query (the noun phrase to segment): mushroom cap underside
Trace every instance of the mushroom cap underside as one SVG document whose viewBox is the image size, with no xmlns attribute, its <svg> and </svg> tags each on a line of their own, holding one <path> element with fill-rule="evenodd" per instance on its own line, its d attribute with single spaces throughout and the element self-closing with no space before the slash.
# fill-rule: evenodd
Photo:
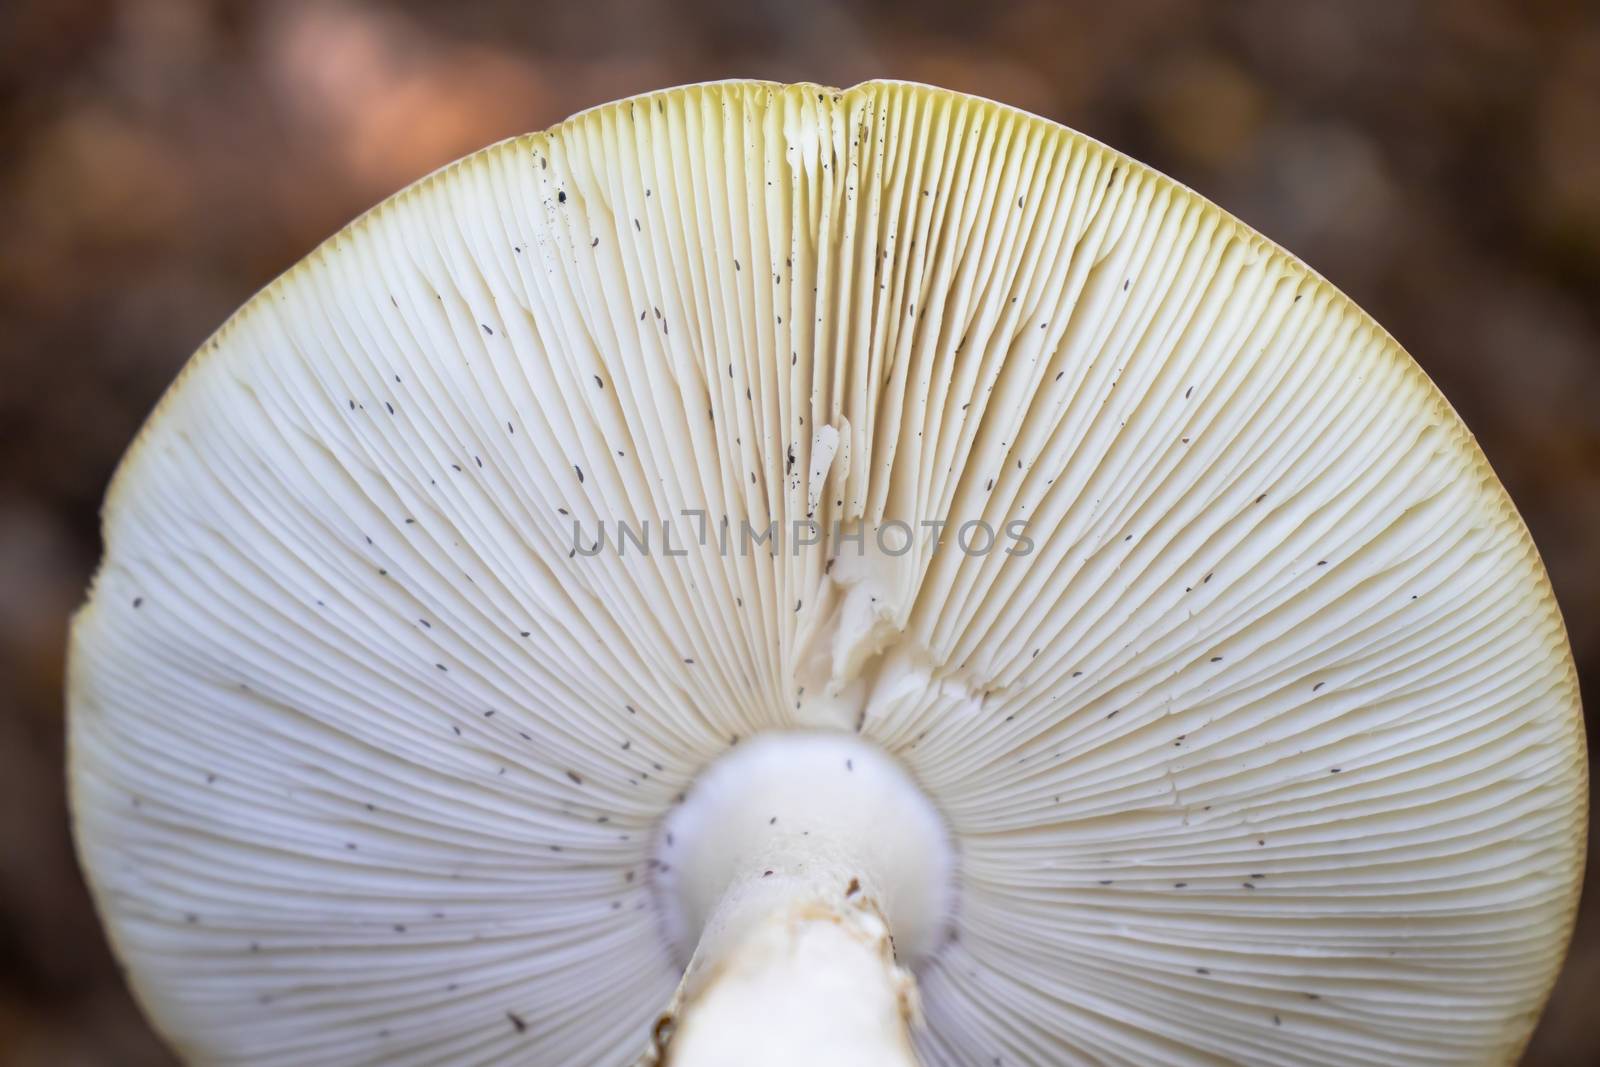
<svg viewBox="0 0 1600 1067">
<path fill-rule="evenodd" d="M 75 836 L 96 901 L 144 1008 L 182 1054 L 219 1063 L 631 1062 L 679 977 L 651 890 L 659 823 L 706 765 L 742 738 L 783 729 L 851 729 L 897 758 L 941 811 L 960 861 L 951 926 L 920 971 L 925 1063 L 1503 1062 L 1524 1044 L 1563 957 L 1581 876 L 1588 776 L 1572 654 L 1542 564 L 1513 506 L 1455 413 L 1392 338 L 1308 268 L 1192 192 L 1075 132 L 1000 105 L 927 87 L 875 81 L 847 90 L 730 81 L 623 100 L 465 158 L 382 203 L 261 292 L 197 352 L 128 452 L 106 500 L 104 561 L 72 634 L 69 733 Z"/>
</svg>

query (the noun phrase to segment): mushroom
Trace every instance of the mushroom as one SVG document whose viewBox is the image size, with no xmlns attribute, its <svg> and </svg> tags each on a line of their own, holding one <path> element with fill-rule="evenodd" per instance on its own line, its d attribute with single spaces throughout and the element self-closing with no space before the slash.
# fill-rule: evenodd
<svg viewBox="0 0 1600 1067">
<path fill-rule="evenodd" d="M 437 1063 L 668 1064 L 1454 1063 L 1511 1060 L 1529 1036 L 1571 931 L 1585 835 L 1586 761 L 1573 662 L 1546 575 L 1522 522 L 1466 428 L 1396 341 L 1308 268 L 1190 191 L 1077 133 L 996 104 L 927 87 L 875 81 L 849 90 L 732 81 L 613 103 L 458 161 L 365 214 L 246 304 L 191 359 L 123 460 L 104 502 L 105 557 L 73 629 L 69 685 L 71 798 L 81 859 L 114 948 L 153 1024 L 189 1060 L 249 1064 Z"/>
</svg>

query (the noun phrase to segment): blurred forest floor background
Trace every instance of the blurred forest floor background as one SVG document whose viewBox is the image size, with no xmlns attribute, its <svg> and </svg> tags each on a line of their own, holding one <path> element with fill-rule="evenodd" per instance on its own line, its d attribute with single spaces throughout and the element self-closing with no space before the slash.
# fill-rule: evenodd
<svg viewBox="0 0 1600 1067">
<path fill-rule="evenodd" d="M 0 692 L 11 696 L 0 716 L 0 1065 L 170 1064 L 125 991 L 91 910 L 70 850 L 62 775 L 62 668 L 65 630 L 99 552 L 95 509 L 117 457 L 183 359 L 246 297 L 360 211 L 427 171 L 485 143 L 554 123 L 577 109 L 643 90 L 731 75 L 846 85 L 874 75 L 926 81 L 999 99 L 1078 128 L 1171 173 L 1296 252 L 1385 323 L 1440 385 L 1472 427 L 1531 527 L 1555 581 L 1592 708 L 1600 708 L 1600 23 L 1594 3 L 1504 0 L 1180 3 L 1172 0 L 883 4 L 786 0 L 687 0 L 658 6 L 610 0 L 553 5 L 514 0 L 397 3 L 194 0 L 6 0 L 0 4 Z M 1570 960 L 1527 1058 L 1534 1065 L 1600 1064 L 1600 896 L 1592 878 Z"/>
</svg>

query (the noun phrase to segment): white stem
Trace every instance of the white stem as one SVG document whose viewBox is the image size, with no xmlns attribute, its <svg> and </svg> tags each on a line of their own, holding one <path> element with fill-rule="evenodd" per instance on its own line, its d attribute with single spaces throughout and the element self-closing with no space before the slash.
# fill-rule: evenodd
<svg viewBox="0 0 1600 1067">
<path fill-rule="evenodd" d="M 920 1017 L 915 981 L 908 967 L 935 949 L 948 914 L 951 858 L 941 821 L 907 774 L 889 756 L 853 735 L 826 731 L 760 735 L 703 772 L 660 834 L 655 880 L 669 936 L 688 962 L 672 1007 L 661 1017 L 648 1060 L 671 1067 L 916 1067 L 911 1032 Z"/>
<path fill-rule="evenodd" d="M 681 986 L 670 1032 L 658 1027 L 658 1039 L 665 1039 L 662 1062 L 675 1067 L 916 1067 L 909 1033 L 918 1012 L 914 977 L 897 963 L 888 927 L 871 895 L 855 877 L 831 865 L 810 866 L 802 877 L 783 878 L 761 872 L 733 886 L 717 910 Z"/>
</svg>

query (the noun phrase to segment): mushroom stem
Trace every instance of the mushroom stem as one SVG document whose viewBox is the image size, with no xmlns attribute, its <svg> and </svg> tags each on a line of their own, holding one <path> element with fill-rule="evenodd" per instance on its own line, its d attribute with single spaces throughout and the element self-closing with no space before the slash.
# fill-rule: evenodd
<svg viewBox="0 0 1600 1067">
<path fill-rule="evenodd" d="M 887 753 L 854 735 L 829 730 L 758 734 L 703 770 L 661 830 L 652 876 L 669 938 L 687 965 L 672 1006 L 655 1029 L 653 1061 L 673 1067 L 777 1067 L 824 1064 L 830 1067 L 914 1067 L 911 1032 L 918 1018 L 918 998 L 911 968 L 930 958 L 948 921 L 953 861 L 941 818 L 904 769 Z"/>
<path fill-rule="evenodd" d="M 759 867 L 730 886 L 710 919 L 669 1014 L 656 1029 L 657 1059 L 668 1067 L 782 1067 L 823 1064 L 833 1067 L 916 1067 L 910 1034 L 918 1009 L 915 980 L 896 960 L 888 925 L 873 896 L 849 864 L 813 861 L 781 874 L 781 868 Z"/>
</svg>

